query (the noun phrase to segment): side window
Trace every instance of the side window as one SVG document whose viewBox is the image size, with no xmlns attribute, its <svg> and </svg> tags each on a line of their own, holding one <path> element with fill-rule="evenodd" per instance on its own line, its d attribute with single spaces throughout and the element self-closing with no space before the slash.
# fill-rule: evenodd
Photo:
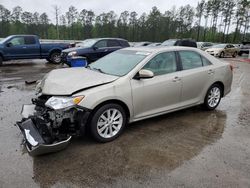
<svg viewBox="0 0 250 188">
<path fill-rule="evenodd" d="M 121 41 L 119 41 L 122 46 L 125 47 L 129 47 L 129 45 L 127 41 L 119 40 Z"/>
<path fill-rule="evenodd" d="M 24 36 L 25 44 L 30 45 L 36 44 L 36 42 L 35 37 L 31 36 L 26 36 L 25 38 Z"/>
<path fill-rule="evenodd" d="M 160 75 L 174 72 L 177 70 L 177 66 L 175 54 L 174 52 L 166 52 L 159 54 L 152 58 L 143 68 L 144 69 L 151 70 L 154 74 L 155 75 Z"/>
<path fill-rule="evenodd" d="M 103 48 L 107 47 L 107 41 L 106 40 L 102 40 L 98 42 L 94 45 L 98 48 Z"/>
<path fill-rule="evenodd" d="M 205 58 L 206 57 L 201 56 L 203 64 L 203 66 L 207 66 L 212 64 L 210 61 Z"/>
<path fill-rule="evenodd" d="M 24 37 L 16 37 L 14 38 L 9 41 L 13 46 L 24 45 L 25 43 L 24 41 Z"/>
<path fill-rule="evenodd" d="M 195 68 L 202 67 L 202 61 L 200 55 L 195 52 L 189 51 L 179 51 L 180 58 L 182 63 L 183 70 L 186 70 Z"/>
<path fill-rule="evenodd" d="M 117 47 L 121 46 L 118 41 L 114 40 L 108 40 L 108 47 Z"/>
</svg>

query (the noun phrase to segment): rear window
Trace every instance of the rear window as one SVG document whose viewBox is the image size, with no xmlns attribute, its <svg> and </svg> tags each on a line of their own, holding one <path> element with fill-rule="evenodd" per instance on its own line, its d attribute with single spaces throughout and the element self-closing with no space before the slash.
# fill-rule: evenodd
<svg viewBox="0 0 250 188">
<path fill-rule="evenodd" d="M 25 38 L 24 36 L 25 44 L 29 45 L 33 44 L 37 44 L 36 43 L 35 37 L 31 36 L 25 36 Z"/>
<path fill-rule="evenodd" d="M 119 40 L 119 42 L 121 45 L 121 46 L 125 47 L 129 47 L 130 46 L 128 42 L 123 40 Z"/>
<path fill-rule="evenodd" d="M 118 41 L 114 40 L 108 40 L 108 44 L 107 42 L 108 46 L 109 47 L 116 47 L 121 46 Z"/>
</svg>

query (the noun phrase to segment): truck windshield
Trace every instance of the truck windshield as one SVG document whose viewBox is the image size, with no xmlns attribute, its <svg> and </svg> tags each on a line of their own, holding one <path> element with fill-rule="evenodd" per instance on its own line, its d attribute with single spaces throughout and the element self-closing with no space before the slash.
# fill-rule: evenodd
<svg viewBox="0 0 250 188">
<path fill-rule="evenodd" d="M 1 40 L 0 41 L 1 45 L 2 44 L 9 40 L 12 36 L 9 36 L 5 38 Z"/>
<path fill-rule="evenodd" d="M 107 55 L 93 63 L 89 65 L 90 69 L 93 69 L 101 71 L 100 72 L 112 75 L 118 76 L 122 76 L 127 74 L 128 73 L 138 64 L 146 57 L 151 53 L 138 51 L 130 50 L 119 50 Z"/>
<path fill-rule="evenodd" d="M 77 47 L 90 47 L 94 45 L 97 41 L 97 39 L 87 39 L 82 42 L 78 44 L 77 43 Z"/>
</svg>

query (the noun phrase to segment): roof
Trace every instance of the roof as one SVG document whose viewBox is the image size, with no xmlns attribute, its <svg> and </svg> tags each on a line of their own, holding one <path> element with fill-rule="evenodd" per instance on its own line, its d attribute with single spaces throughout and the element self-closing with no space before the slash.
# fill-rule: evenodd
<svg viewBox="0 0 250 188">
<path fill-rule="evenodd" d="M 191 50 L 196 51 L 199 49 L 190 47 L 176 46 L 144 46 L 142 47 L 129 47 L 124 49 L 129 50 L 139 51 L 150 52 L 156 52 L 167 51 L 184 50 Z"/>
</svg>

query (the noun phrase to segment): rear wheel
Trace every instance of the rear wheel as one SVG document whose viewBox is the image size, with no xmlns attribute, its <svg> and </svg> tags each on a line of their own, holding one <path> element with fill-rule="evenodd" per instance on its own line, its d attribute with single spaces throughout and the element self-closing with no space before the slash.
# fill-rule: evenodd
<svg viewBox="0 0 250 188">
<path fill-rule="evenodd" d="M 232 57 L 236 57 L 237 56 L 237 52 L 235 51 L 232 56 Z"/>
<path fill-rule="evenodd" d="M 209 110 L 213 110 L 219 105 L 222 95 L 222 89 L 220 85 L 218 84 L 213 84 L 208 90 L 204 101 L 204 105 L 205 109 Z"/>
<path fill-rule="evenodd" d="M 56 52 L 52 52 L 49 57 L 50 58 L 46 60 L 50 60 L 48 61 L 55 64 L 57 64 L 61 63 L 61 53 L 57 51 Z"/>
<path fill-rule="evenodd" d="M 108 142 L 113 140 L 117 138 L 122 132 L 126 124 L 127 120 L 126 114 L 124 110 L 120 105 L 116 104 L 106 104 L 96 110 L 91 120 L 90 126 L 91 133 L 95 140 L 99 141 L 100 142 Z"/>
</svg>

